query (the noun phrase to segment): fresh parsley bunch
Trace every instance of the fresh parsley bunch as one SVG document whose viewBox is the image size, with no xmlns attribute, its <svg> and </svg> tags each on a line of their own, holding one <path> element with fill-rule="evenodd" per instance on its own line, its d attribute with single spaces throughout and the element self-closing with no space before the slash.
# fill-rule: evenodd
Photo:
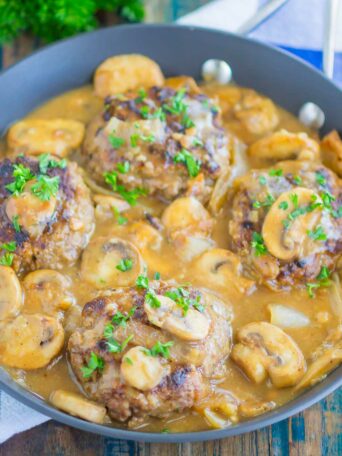
<svg viewBox="0 0 342 456">
<path fill-rule="evenodd" d="M 0 0 L 0 44 L 10 41 L 17 37 L 21 32 L 27 32 L 32 34 L 46 42 L 50 42 L 76 34 L 80 32 L 92 30 L 98 26 L 98 20 L 96 15 L 100 11 L 108 11 L 115 12 L 125 19 L 131 22 L 140 22 L 144 17 L 144 11 L 143 0 Z"/>
</svg>

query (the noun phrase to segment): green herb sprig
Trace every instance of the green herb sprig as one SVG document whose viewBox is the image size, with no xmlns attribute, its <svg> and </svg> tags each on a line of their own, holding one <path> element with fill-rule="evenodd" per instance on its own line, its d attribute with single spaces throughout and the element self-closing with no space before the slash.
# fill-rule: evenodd
<svg viewBox="0 0 342 456">
<path fill-rule="evenodd" d="M 26 32 L 30 33 L 46 42 L 51 42 L 63 38 L 74 35 L 81 32 L 92 30 L 99 26 L 98 17 L 98 11 L 104 11 L 115 12 L 129 22 L 139 22 L 143 20 L 144 16 L 144 9 L 143 0 L 85 0 L 81 1 L 69 0 L 51 0 L 47 1 L 37 0 L 22 1 L 22 0 L 8 0 L 0 2 L 0 44 L 13 40 L 20 34 Z"/>
</svg>

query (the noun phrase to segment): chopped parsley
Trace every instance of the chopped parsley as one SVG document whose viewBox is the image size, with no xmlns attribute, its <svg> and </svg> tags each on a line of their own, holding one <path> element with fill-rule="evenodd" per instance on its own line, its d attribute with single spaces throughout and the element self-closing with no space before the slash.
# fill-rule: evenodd
<svg viewBox="0 0 342 456">
<path fill-rule="evenodd" d="M 67 160 L 63 159 L 59 161 L 53 159 L 50 154 L 46 153 L 47 154 L 41 154 L 38 159 L 39 163 L 39 169 L 42 174 L 46 174 L 48 169 L 51 168 L 57 168 L 64 169 L 67 165 Z"/>
<path fill-rule="evenodd" d="M 330 278 L 330 272 L 328 268 L 329 267 L 323 266 L 318 276 L 317 277 L 318 280 L 322 281 L 322 280 L 324 281 Z"/>
<path fill-rule="evenodd" d="M 190 152 L 183 148 L 183 149 L 174 156 L 174 162 L 177 163 L 181 163 L 187 166 L 188 173 L 191 178 L 195 177 L 199 174 L 201 165 L 201 161 L 193 156 Z"/>
<path fill-rule="evenodd" d="M 83 373 L 83 378 L 88 378 L 97 370 L 101 372 L 103 370 L 104 366 L 104 360 L 96 355 L 94 352 L 91 352 L 90 358 L 88 362 L 88 365 L 84 367 L 81 367 L 82 375 Z"/>
<path fill-rule="evenodd" d="M 165 358 L 169 358 L 170 357 L 170 353 L 169 348 L 173 346 L 174 342 L 170 341 L 165 343 L 161 343 L 159 340 L 151 349 L 144 349 L 144 351 L 147 355 L 155 357 L 160 356 Z"/>
<path fill-rule="evenodd" d="M 270 175 L 268 176 L 275 177 L 279 177 L 283 175 L 283 170 L 281 169 L 271 169 L 268 174 Z"/>
<path fill-rule="evenodd" d="M 21 228 L 19 222 L 19 216 L 17 215 L 13 217 L 12 221 L 13 227 L 15 231 L 16 232 L 20 232 L 21 230 Z"/>
<path fill-rule="evenodd" d="M 31 193 L 43 201 L 47 201 L 51 199 L 51 197 L 55 197 L 57 193 L 59 188 L 60 180 L 59 176 L 50 177 L 45 175 L 39 175 L 36 182 L 32 185 L 31 189 Z"/>
<path fill-rule="evenodd" d="M 178 288 L 171 290 L 165 292 L 165 296 L 166 296 L 173 300 L 176 304 L 182 308 L 183 314 L 185 316 L 192 305 L 197 311 L 204 312 L 204 308 L 200 301 L 202 297 L 198 296 L 194 299 L 190 298 L 190 294 L 189 291 L 179 286 Z"/>
<path fill-rule="evenodd" d="M 149 281 L 148 277 L 143 275 L 139 275 L 136 280 L 136 286 L 139 288 L 144 289 L 148 289 L 149 287 Z"/>
<path fill-rule="evenodd" d="M 127 357 L 124 357 L 123 361 L 124 359 L 124 363 L 125 362 L 128 364 L 133 365 L 133 363 L 132 359 L 126 356 Z"/>
<path fill-rule="evenodd" d="M 128 221 L 128 219 L 121 214 L 119 210 L 115 207 L 113 205 L 112 210 L 117 221 L 119 225 L 125 225 Z"/>
<path fill-rule="evenodd" d="M 302 181 L 301 177 L 299 175 L 295 175 L 293 178 L 294 183 L 298 185 L 301 185 Z"/>
<path fill-rule="evenodd" d="M 170 99 L 170 104 L 168 105 L 164 104 L 163 107 L 164 110 L 174 115 L 180 115 L 186 113 L 187 109 L 187 105 L 184 103 L 184 99 L 186 91 L 186 90 L 187 89 L 183 88 L 176 92 L 176 94 L 172 97 Z"/>
<path fill-rule="evenodd" d="M 183 126 L 187 129 L 191 128 L 195 126 L 195 124 L 191 118 L 186 114 L 184 114 L 182 119 L 181 122 Z"/>
<path fill-rule="evenodd" d="M 129 172 L 130 168 L 130 162 L 126 161 L 122 162 L 117 163 L 117 169 L 119 173 L 123 174 L 127 174 Z"/>
<path fill-rule="evenodd" d="M 9 252 L 15 252 L 17 245 L 15 241 L 9 241 L 11 242 L 1 244 L 0 247 L 0 248 Z"/>
<path fill-rule="evenodd" d="M 122 185 L 118 183 L 118 176 L 116 170 L 111 172 L 107 172 L 103 174 L 106 183 L 111 186 L 113 190 L 121 195 L 123 199 L 127 201 L 131 206 L 135 205 L 139 197 L 147 194 L 146 190 L 139 188 L 128 190 Z"/>
<path fill-rule="evenodd" d="M 322 227 L 320 226 L 319 226 L 313 230 L 307 230 L 307 233 L 310 238 L 316 241 L 323 241 L 327 240 L 327 236 Z"/>
<path fill-rule="evenodd" d="M 324 186 L 326 185 L 326 179 L 321 172 L 317 171 L 316 171 L 315 175 L 316 177 L 316 181 L 319 185 Z"/>
<path fill-rule="evenodd" d="M 266 254 L 268 251 L 264 243 L 264 240 L 261 234 L 256 232 L 253 232 L 252 236 L 252 240 L 251 245 L 254 250 L 256 256 L 260 256 Z"/>
<path fill-rule="evenodd" d="M 163 104 L 163 110 L 173 115 L 178 115 L 182 117 L 180 121 L 183 126 L 187 129 L 195 126 L 193 120 L 189 117 L 188 112 L 188 105 L 184 102 L 184 98 L 186 94 L 186 88 L 183 88 L 176 92 L 176 94 L 172 97 L 171 97 L 168 104 Z"/>
<path fill-rule="evenodd" d="M 124 145 L 125 143 L 125 142 L 124 138 L 117 137 L 113 132 L 112 134 L 108 135 L 108 138 L 109 142 L 113 148 L 117 149 Z"/>
<path fill-rule="evenodd" d="M 151 143 L 155 142 L 156 140 L 155 136 L 153 134 L 145 135 L 137 133 L 135 133 L 130 136 L 130 142 L 132 147 L 137 147 L 138 145 L 138 141 L 140 140 L 144 142 Z"/>
<path fill-rule="evenodd" d="M 161 276 L 162 275 L 158 272 L 155 272 L 154 277 L 155 280 L 160 280 Z"/>
<path fill-rule="evenodd" d="M 138 98 L 136 100 L 137 102 L 141 102 L 147 97 L 147 93 L 145 89 L 143 88 L 142 88 L 138 90 Z"/>
<path fill-rule="evenodd" d="M 259 180 L 258 178 L 260 184 L 262 185 L 266 185 L 267 181 L 266 177 L 262 175 L 263 176 L 259 176 Z"/>
<path fill-rule="evenodd" d="M 340 205 L 337 210 L 333 210 L 332 213 L 333 217 L 336 218 L 341 218 L 342 216 L 342 205 Z"/>
<path fill-rule="evenodd" d="M 287 201 L 284 201 L 280 202 L 278 207 L 283 210 L 287 210 L 288 208 L 288 203 Z"/>
<path fill-rule="evenodd" d="M 157 109 L 156 110 L 156 111 L 148 116 L 149 119 L 158 119 L 162 121 L 165 121 L 166 117 L 165 113 L 161 107 Z"/>
<path fill-rule="evenodd" d="M 314 290 L 320 287 L 320 284 L 318 283 L 306 283 L 306 286 L 308 294 L 310 298 L 314 298 L 315 296 Z"/>
<path fill-rule="evenodd" d="M 13 170 L 12 175 L 15 180 L 11 183 L 6 185 L 5 188 L 9 191 L 16 196 L 22 193 L 24 189 L 26 183 L 31 180 L 35 177 L 31 170 L 27 167 L 22 164 L 13 164 Z"/>
<path fill-rule="evenodd" d="M 145 297 L 145 301 L 149 306 L 153 308 L 157 308 L 161 307 L 161 304 L 159 299 L 158 299 L 156 294 L 153 289 L 149 288 L 146 293 Z"/>
<path fill-rule="evenodd" d="M 195 137 L 193 139 L 192 145 L 196 147 L 199 146 L 197 147 L 202 147 L 203 145 L 203 143 L 199 138 Z"/>
<path fill-rule="evenodd" d="M 322 198 L 323 207 L 328 210 L 332 210 L 332 206 L 331 204 L 334 200 L 335 202 L 335 198 L 330 192 L 326 191 L 320 194 L 321 200 Z"/>
<path fill-rule="evenodd" d="M 149 118 L 150 111 L 150 107 L 146 105 L 140 108 L 140 112 L 141 116 L 145 119 Z"/>
<path fill-rule="evenodd" d="M 253 204 L 253 208 L 258 208 L 256 209 L 263 207 L 269 207 L 274 203 L 275 199 L 272 195 L 268 193 L 265 200 L 263 201 L 255 201 Z"/>
<path fill-rule="evenodd" d="M 298 194 L 294 193 L 293 194 L 289 194 L 291 195 L 289 196 L 292 203 L 295 208 L 298 208 Z"/>
<path fill-rule="evenodd" d="M 116 269 L 122 272 L 126 272 L 132 269 L 133 264 L 133 260 L 129 258 L 123 258 L 123 260 L 122 258 L 117 266 L 116 264 Z"/>
<path fill-rule="evenodd" d="M 0 259 L 0 265 L 5 266 L 11 266 L 13 262 L 14 257 L 13 253 L 10 253 L 6 252 Z"/>
<path fill-rule="evenodd" d="M 326 287 L 330 286 L 331 283 L 330 278 L 330 274 L 331 274 L 328 268 L 329 267 L 323 266 L 321 269 L 320 273 L 318 274 L 316 278 L 319 282 L 306 283 L 306 288 L 310 298 L 314 298 L 315 294 L 314 290 L 322 287 Z"/>
<path fill-rule="evenodd" d="M 104 330 L 104 337 L 106 338 L 108 351 L 111 353 L 119 353 L 123 351 L 131 340 L 132 340 L 134 336 L 130 335 L 121 343 L 115 339 L 114 339 L 113 335 L 114 327 L 112 324 L 107 324 Z M 118 319 L 122 322 L 121 318 L 119 316 Z M 114 315 L 113 319 L 116 316 Z M 127 320 L 130 317 L 128 316 Z"/>
<path fill-rule="evenodd" d="M 117 326 L 127 327 L 126 326 L 126 324 L 129 319 L 133 316 L 136 309 L 136 307 L 132 307 L 128 313 L 126 315 L 121 313 L 122 312 L 118 311 L 113 315 L 112 319 L 112 323 Z"/>
</svg>

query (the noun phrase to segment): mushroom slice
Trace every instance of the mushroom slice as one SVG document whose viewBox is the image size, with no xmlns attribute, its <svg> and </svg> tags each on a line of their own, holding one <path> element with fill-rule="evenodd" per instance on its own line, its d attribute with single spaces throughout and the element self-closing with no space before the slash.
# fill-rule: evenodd
<svg viewBox="0 0 342 456">
<path fill-rule="evenodd" d="M 21 286 L 16 274 L 12 268 L 4 266 L 0 266 L 0 320 L 4 320 L 8 318 L 13 317 L 17 315 L 21 309 L 23 304 L 23 299 Z"/>
<path fill-rule="evenodd" d="M 211 284 L 220 288 L 228 289 L 232 288 L 240 294 L 244 294 L 249 292 L 254 288 L 255 282 L 242 276 L 242 265 L 239 257 L 235 254 L 227 250 L 218 248 L 214 248 L 204 253 L 193 262 L 194 269 L 199 277 L 205 278 L 206 282 Z"/>
<path fill-rule="evenodd" d="M 100 194 L 96 194 L 93 198 L 96 206 L 95 209 L 95 215 L 97 219 L 102 220 L 108 219 L 112 217 L 117 213 L 121 213 L 130 209 L 130 205 L 125 201 L 119 198 L 112 196 Z"/>
<path fill-rule="evenodd" d="M 204 339 L 208 335 L 210 327 L 210 322 L 207 316 L 195 309 L 189 308 L 185 315 L 180 306 L 170 298 L 162 295 L 156 295 L 157 298 L 160 304 L 160 307 L 152 307 L 145 299 L 144 308 L 148 318 L 151 323 L 167 331 L 183 340 L 192 341 Z"/>
<path fill-rule="evenodd" d="M 203 400 L 194 406 L 194 408 L 199 414 L 203 415 L 210 426 L 217 429 L 224 428 L 234 423 L 238 422 L 238 416 L 237 414 L 239 401 L 229 392 L 221 394 L 215 393 L 210 394 Z"/>
<path fill-rule="evenodd" d="M 132 89 L 137 89 L 143 87 L 149 87 L 163 85 L 164 81 L 164 77 L 158 64 L 149 58 L 139 54 L 131 54 L 127 55 L 120 55 L 109 58 L 102 62 L 96 70 L 94 78 L 94 86 L 96 95 L 104 98 L 109 95 L 120 94 Z"/>
<path fill-rule="evenodd" d="M 186 88 L 191 92 L 193 93 L 197 93 L 197 94 L 201 92 L 199 86 L 198 86 L 193 78 L 188 76 L 174 76 L 176 77 L 171 77 L 166 79 L 165 82 L 165 86 L 168 87 L 172 88 L 177 91 L 185 87 Z"/>
<path fill-rule="evenodd" d="M 81 396 L 81 395 L 64 390 L 59 389 L 54 391 L 50 395 L 49 400 L 54 406 L 63 411 L 71 415 L 76 416 L 88 421 L 93 422 L 100 424 L 104 423 L 106 415 L 106 408 L 91 401 Z"/>
<path fill-rule="evenodd" d="M 81 270 L 82 277 L 88 282 L 97 288 L 101 288 L 121 286 L 131 286 L 135 284 L 136 278 L 144 271 L 144 264 L 140 254 L 136 247 L 131 243 L 118 238 L 109 236 L 110 237 L 97 237 L 90 242 L 82 255 Z"/>
<path fill-rule="evenodd" d="M 276 403 L 272 401 L 264 401 L 250 400 L 246 400 L 239 405 L 239 409 L 238 410 L 240 415 L 244 417 L 250 418 L 251 417 L 257 416 L 273 409 L 276 407 Z"/>
<path fill-rule="evenodd" d="M 245 372 L 255 383 L 260 383 L 269 375 L 273 384 L 279 388 L 291 386 L 295 385 L 303 376 L 306 370 L 306 365 L 304 357 L 301 351 L 292 338 L 279 328 L 266 322 L 250 323 L 238 330 L 237 335 L 238 342 L 233 348 L 231 357 Z"/>
<path fill-rule="evenodd" d="M 327 167 L 331 169 L 340 177 L 342 177 L 342 141 L 338 132 L 334 130 L 324 137 L 321 143 L 322 154 L 322 158 L 323 162 Z"/>
<path fill-rule="evenodd" d="M 340 325 L 335 329 L 333 330 L 313 354 L 311 359 L 313 360 L 304 376 L 296 387 L 296 389 L 301 389 L 315 384 L 322 380 L 327 374 L 338 366 L 342 361 L 342 325 Z"/>
<path fill-rule="evenodd" d="M 126 352 L 122 359 L 120 371 L 125 381 L 130 385 L 142 391 L 150 390 L 159 384 L 166 373 L 166 370 L 163 366 L 158 358 L 147 355 L 147 349 L 141 346 L 136 346 Z"/>
<path fill-rule="evenodd" d="M 145 249 L 158 251 L 160 249 L 163 239 L 163 238 L 159 231 L 151 226 L 151 225 L 142 221 L 136 221 L 129 224 L 126 230 L 132 243 L 140 250 L 145 250 Z"/>
<path fill-rule="evenodd" d="M 259 94 L 252 90 L 244 90 L 242 98 L 239 103 L 236 104 L 234 108 L 235 117 L 242 122 L 250 133 L 258 135 L 262 135 L 273 130 L 279 124 L 279 118 L 276 107 L 271 99 L 260 96 Z"/>
<path fill-rule="evenodd" d="M 60 311 L 67 311 L 75 302 L 75 298 L 69 290 L 71 284 L 67 277 L 55 270 L 43 269 L 29 273 L 22 282 L 25 293 L 25 312 L 42 312 L 54 316 Z"/>
<path fill-rule="evenodd" d="M 269 160 L 274 162 L 294 158 L 301 160 L 306 160 L 317 161 L 320 157 L 320 148 L 318 143 L 312 139 L 305 133 L 291 133 L 285 130 L 280 130 L 264 138 L 258 140 L 251 145 L 248 150 L 249 155 L 258 159 Z"/>
<path fill-rule="evenodd" d="M 57 200 L 55 197 L 51 196 L 49 200 L 42 200 L 33 194 L 31 192 L 31 188 L 35 181 L 34 179 L 25 185 L 24 190 L 20 195 L 9 197 L 6 203 L 6 207 L 5 209 L 7 217 L 12 221 L 17 218 L 20 225 L 25 231 L 27 231 L 32 238 L 38 238 L 44 230 L 47 224 L 52 218 L 57 206 Z"/>
<path fill-rule="evenodd" d="M 7 138 L 9 148 L 16 153 L 25 153 L 33 155 L 38 155 L 47 151 L 58 157 L 65 157 L 73 150 L 79 148 L 84 138 L 85 128 L 82 123 L 74 120 L 56 118 L 58 119 L 28 119 L 14 124 L 9 130 Z"/>
<path fill-rule="evenodd" d="M 190 196 L 177 199 L 167 207 L 162 216 L 162 222 L 165 227 L 168 238 L 174 244 L 177 254 L 187 261 L 193 260 L 192 259 L 215 245 L 214 241 L 209 237 L 213 227 L 213 220 L 208 212 L 196 198 Z"/>
<path fill-rule="evenodd" d="M 299 328 L 308 326 L 310 323 L 310 319 L 304 314 L 290 307 L 279 304 L 271 304 L 267 306 L 270 313 L 270 317 L 271 324 L 275 325 L 282 328 Z"/>
<path fill-rule="evenodd" d="M 45 315 L 36 313 L 31 315 L 21 314 L 11 321 L 3 324 L 0 334 L 0 362 L 5 365 L 16 368 L 28 370 L 41 368 L 47 365 L 61 350 L 64 342 L 64 331 L 60 322 L 55 318 Z"/>
<path fill-rule="evenodd" d="M 321 200 L 315 192 L 306 188 L 299 187 L 290 191 L 282 193 L 273 204 L 270 209 L 265 218 L 262 229 L 262 235 L 266 246 L 269 252 L 278 259 L 290 261 L 296 258 L 302 258 L 316 251 L 321 248 L 321 244 L 312 240 L 308 235 L 308 230 L 313 230 L 319 223 L 323 214 L 319 209 L 309 210 L 305 210 L 314 202 L 320 202 Z M 295 217 L 291 215 L 297 212 Z"/>
<path fill-rule="evenodd" d="M 197 199 L 193 197 L 183 197 L 175 200 L 167 207 L 162 216 L 162 222 L 166 230 L 168 235 L 172 237 L 173 234 L 186 229 L 188 234 L 198 234 L 209 235 L 213 226 L 213 221 L 209 213 Z"/>
</svg>

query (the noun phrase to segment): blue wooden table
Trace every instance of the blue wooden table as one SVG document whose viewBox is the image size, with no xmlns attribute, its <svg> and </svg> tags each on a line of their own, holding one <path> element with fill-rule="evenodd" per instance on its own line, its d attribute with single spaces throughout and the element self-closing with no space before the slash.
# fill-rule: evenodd
<svg viewBox="0 0 342 456">
<path fill-rule="evenodd" d="M 203 443 L 170 445 L 135 443 L 137 442 L 120 441 L 82 432 L 52 421 L 14 437 L 0 447 L 0 456 L 46 456 L 67 456 L 71 455 L 80 456 L 110 455 L 135 456 L 177 456 L 181 455 L 194 456 L 289 456 L 335 456 L 342 455 L 342 390 L 339 390 L 322 401 L 303 412 L 289 419 L 255 432 L 240 436 L 218 441 Z M 159 21 L 170 22 L 187 13 L 199 6 L 208 2 L 208 0 L 147 0 L 147 21 Z M 0 62 L 2 67 L 6 67 L 29 53 L 41 44 L 36 40 L 23 36 L 11 45 L 0 49 Z M 106 26 L 114 21 L 113 16 L 109 15 L 103 19 Z"/>
</svg>

